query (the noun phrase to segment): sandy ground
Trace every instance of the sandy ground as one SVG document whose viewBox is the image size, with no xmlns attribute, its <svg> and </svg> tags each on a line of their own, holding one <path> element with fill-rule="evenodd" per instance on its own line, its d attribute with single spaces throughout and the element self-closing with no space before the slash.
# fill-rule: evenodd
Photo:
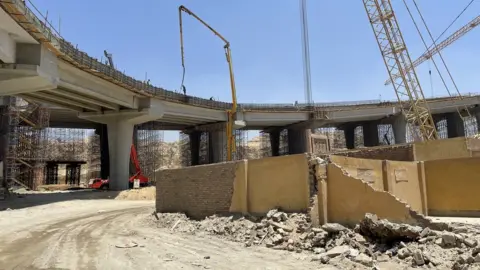
<svg viewBox="0 0 480 270">
<path fill-rule="evenodd" d="M 306 255 L 289 253 L 263 248 L 246 248 L 239 244 L 212 237 L 174 234 L 168 229 L 159 229 L 152 226 L 150 216 L 154 208 L 154 203 L 150 201 L 128 201 L 97 199 L 95 200 L 70 200 L 0 212 L 0 269 L 243 269 L 337 269 L 330 266 L 323 266 L 316 262 L 312 262 Z"/>
</svg>

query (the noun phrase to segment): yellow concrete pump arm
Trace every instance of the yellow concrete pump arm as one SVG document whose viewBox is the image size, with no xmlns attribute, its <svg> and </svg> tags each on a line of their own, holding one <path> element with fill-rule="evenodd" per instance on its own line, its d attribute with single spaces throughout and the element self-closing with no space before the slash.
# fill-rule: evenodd
<svg viewBox="0 0 480 270">
<path fill-rule="evenodd" d="M 210 30 L 217 36 L 225 43 L 224 48 L 226 57 L 229 67 L 230 82 L 232 98 L 232 108 L 229 110 L 227 110 L 228 119 L 226 131 L 227 139 L 227 160 L 230 161 L 232 160 L 232 153 L 235 152 L 234 122 L 237 109 L 236 91 L 235 84 L 232 61 L 231 57 L 230 44 L 225 38 L 209 25 L 195 14 L 185 7 L 182 4 L 179 8 L 179 16 L 180 34 L 181 56 L 183 72 L 182 78 L 182 82 L 181 86 L 183 87 L 185 72 L 184 50 L 183 43 L 183 34 L 182 15 L 182 11 L 190 15 L 196 19 Z"/>
</svg>

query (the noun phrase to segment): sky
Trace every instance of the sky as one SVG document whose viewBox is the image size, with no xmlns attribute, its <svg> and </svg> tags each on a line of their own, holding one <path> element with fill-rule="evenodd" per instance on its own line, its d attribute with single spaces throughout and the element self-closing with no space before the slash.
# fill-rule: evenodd
<svg viewBox="0 0 480 270">
<path fill-rule="evenodd" d="M 171 90 L 180 89 L 182 74 L 178 17 L 178 5 L 184 5 L 212 26 L 230 42 L 231 46 L 238 101 L 244 103 L 284 103 L 305 102 L 299 0 L 136 0 L 90 0 L 76 1 L 54 0 L 32 0 L 35 6 L 44 14 L 48 13 L 48 20 L 58 29 L 62 36 L 92 56 L 103 59 L 103 49 L 112 53 L 116 67 L 134 77 L 141 79 L 148 78 L 152 84 Z M 388 75 L 361 0 L 338 1 L 332 0 L 307 0 L 312 92 L 314 102 L 327 102 L 380 99 L 385 100 L 395 99 L 393 86 L 383 86 Z M 231 101 L 228 69 L 222 41 L 192 17 L 183 14 L 184 41 L 186 74 L 184 79 L 188 94 L 207 98 L 214 97 L 219 100 Z M 477 88 L 479 78 L 480 26 L 441 52 L 461 93 L 480 92 Z M 416 0 L 435 39 L 437 38 L 471 0 L 446 0 L 440 1 Z M 399 24 L 413 61 L 424 52 L 425 48 L 401 0 L 392 0 Z M 429 60 L 417 68 L 420 83 L 426 96 L 440 96 L 448 94 Z M 442 40 L 480 14 L 480 1 L 475 1 L 443 37 Z M 429 45 L 431 40 L 418 19 L 426 41 Z M 437 66 L 442 63 L 437 56 Z"/>
</svg>

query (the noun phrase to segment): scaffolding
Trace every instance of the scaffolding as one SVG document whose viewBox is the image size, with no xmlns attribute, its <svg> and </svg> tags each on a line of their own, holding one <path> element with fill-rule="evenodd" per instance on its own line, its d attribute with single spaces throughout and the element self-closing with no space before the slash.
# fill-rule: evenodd
<svg viewBox="0 0 480 270">
<path fill-rule="evenodd" d="M 190 136 L 194 134 L 199 137 L 198 161 L 199 165 L 227 161 L 227 144 L 228 138 L 225 138 L 225 125 L 213 125 L 208 127 L 208 129 L 202 130 L 186 131 L 180 132 L 179 144 L 180 158 L 180 163 L 182 167 L 187 167 L 192 165 L 192 156 Z M 233 134 L 235 137 L 235 147 L 236 151 L 232 153 L 232 160 L 240 160 L 249 158 L 250 150 L 248 143 L 248 131 L 244 130 L 235 130 Z M 220 145 L 220 149 L 216 148 Z"/>
<path fill-rule="evenodd" d="M 163 148 L 162 146 L 164 137 L 164 133 L 161 129 L 161 123 L 155 121 L 151 121 L 141 125 L 137 130 L 136 134 L 137 138 L 133 141 L 137 143 L 136 147 L 138 155 L 138 158 L 143 175 L 149 178 L 150 182 L 155 183 L 156 181 L 155 171 L 163 166 L 162 162 Z"/>
<path fill-rule="evenodd" d="M 43 171 L 46 159 L 47 149 L 47 142 L 46 129 L 49 123 L 49 110 L 36 103 L 15 97 L 6 97 L 5 99 L 8 103 L 7 115 L 8 121 L 8 137 L 5 172 L 5 181 L 4 186 L 9 187 L 13 185 L 19 185 L 26 188 L 35 189 L 38 185 L 42 184 L 43 178 Z"/>
</svg>

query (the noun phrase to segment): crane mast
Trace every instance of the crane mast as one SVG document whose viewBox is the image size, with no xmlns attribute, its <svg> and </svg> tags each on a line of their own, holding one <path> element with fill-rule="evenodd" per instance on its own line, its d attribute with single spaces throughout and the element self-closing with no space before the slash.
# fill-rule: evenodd
<svg viewBox="0 0 480 270">
<path fill-rule="evenodd" d="M 414 68 L 407 69 L 407 67 L 412 66 L 412 62 L 392 8 L 390 0 L 363 0 L 364 6 L 366 11 L 384 61 L 386 67 L 393 85 L 397 98 L 401 106 L 407 122 L 419 127 L 421 137 L 423 141 L 436 140 L 438 136 L 432 116 L 430 112 L 417 76 Z M 397 73 L 401 74 L 397 79 L 393 76 Z"/>
<path fill-rule="evenodd" d="M 442 50 L 447 47 L 473 29 L 479 25 L 480 25 L 480 16 L 478 16 L 471 21 L 455 32 L 436 46 L 432 45 L 429 49 L 413 62 L 414 65 L 406 67 L 409 69 L 414 68 L 431 58 Z M 385 86 L 391 84 L 391 79 L 389 79 L 385 82 Z M 396 79 L 402 75 L 398 74 L 399 73 L 393 75 L 393 78 Z"/>
</svg>

